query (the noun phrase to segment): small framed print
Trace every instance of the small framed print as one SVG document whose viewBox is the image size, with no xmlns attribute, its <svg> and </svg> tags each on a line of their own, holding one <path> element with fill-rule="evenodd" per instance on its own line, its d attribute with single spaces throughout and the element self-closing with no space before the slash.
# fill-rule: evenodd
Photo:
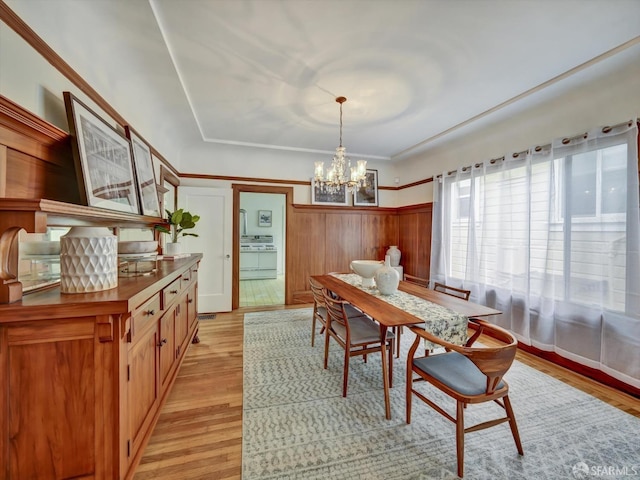
<svg viewBox="0 0 640 480">
<path fill-rule="evenodd" d="M 261 227 L 271 227 L 272 225 L 272 211 L 270 210 L 259 210 L 258 213 L 258 226 Z"/>
<path fill-rule="evenodd" d="M 357 190 L 354 191 L 354 195 L 353 206 L 378 206 L 378 189 L 377 170 L 366 169 L 366 182 L 364 186 L 360 186 Z"/>
<path fill-rule="evenodd" d="M 72 147 L 81 198 L 86 205 L 136 214 L 140 214 L 130 143 L 128 139 L 95 113 L 69 92 L 63 92 L 70 132 L 73 138 Z"/>
<path fill-rule="evenodd" d="M 335 192 L 326 191 L 313 179 L 311 183 L 311 204 L 334 205 L 339 205 L 343 206 L 348 205 L 348 197 L 346 187 L 346 185 L 343 185 Z"/>
<path fill-rule="evenodd" d="M 161 217 L 161 213 L 151 151 L 150 148 L 131 127 L 125 125 L 125 134 L 130 139 L 137 184 L 142 215 Z"/>
</svg>

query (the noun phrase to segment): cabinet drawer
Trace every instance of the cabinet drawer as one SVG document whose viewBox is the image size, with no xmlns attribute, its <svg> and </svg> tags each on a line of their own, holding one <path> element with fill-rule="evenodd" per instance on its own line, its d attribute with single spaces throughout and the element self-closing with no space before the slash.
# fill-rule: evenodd
<svg viewBox="0 0 640 480">
<path fill-rule="evenodd" d="M 182 279 L 178 278 L 162 290 L 162 309 L 166 310 L 173 300 L 180 294 L 181 290 L 181 285 Z"/>
<path fill-rule="evenodd" d="M 192 280 L 192 275 L 190 271 L 186 271 L 181 277 L 181 289 L 184 290 L 191 284 Z"/>
<path fill-rule="evenodd" d="M 135 339 L 136 334 L 143 332 L 148 324 L 159 318 L 162 312 L 160 298 L 160 294 L 157 292 L 154 296 L 137 308 L 132 318 L 132 335 Z"/>
</svg>

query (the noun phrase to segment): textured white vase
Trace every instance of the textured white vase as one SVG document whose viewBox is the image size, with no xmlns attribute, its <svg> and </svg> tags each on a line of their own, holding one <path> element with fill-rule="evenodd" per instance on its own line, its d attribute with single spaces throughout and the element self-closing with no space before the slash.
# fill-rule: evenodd
<svg viewBox="0 0 640 480">
<path fill-rule="evenodd" d="M 112 234 L 110 230 L 104 227 L 72 227 L 67 234 L 60 238 L 60 268 L 61 272 L 60 287 L 62 293 L 84 293 L 93 292 L 115 288 L 118 283 L 117 268 L 118 264 L 117 249 L 117 236 Z"/>
<path fill-rule="evenodd" d="M 390 246 L 388 250 L 387 248 L 386 255 L 390 256 L 390 266 L 395 267 L 399 266 L 400 261 L 401 257 L 401 252 L 398 248 L 397 246 Z"/>
<path fill-rule="evenodd" d="M 385 264 L 375 272 L 375 277 L 376 285 L 381 294 L 386 295 L 391 295 L 397 292 L 400 279 L 398 272 L 390 265 L 390 255 L 385 255 Z"/>
<path fill-rule="evenodd" d="M 170 256 L 177 255 L 182 253 L 182 247 L 181 243 L 177 242 L 167 242 L 165 245 L 164 250 L 164 254 Z"/>
</svg>

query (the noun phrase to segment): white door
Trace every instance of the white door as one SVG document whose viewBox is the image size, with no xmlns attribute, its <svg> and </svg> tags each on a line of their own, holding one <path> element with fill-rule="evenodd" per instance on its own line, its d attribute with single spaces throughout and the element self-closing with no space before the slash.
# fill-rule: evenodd
<svg viewBox="0 0 640 480">
<path fill-rule="evenodd" d="M 200 264 L 198 275 L 198 311 L 203 313 L 232 311 L 232 224 L 233 202 L 232 189 L 205 187 L 199 187 L 179 186 L 178 191 L 178 206 L 193 214 L 200 215 L 200 220 L 194 229 L 189 231 L 200 235 L 196 237 L 181 237 L 180 241 L 183 245 L 183 251 L 203 253 L 203 258 Z"/>
</svg>

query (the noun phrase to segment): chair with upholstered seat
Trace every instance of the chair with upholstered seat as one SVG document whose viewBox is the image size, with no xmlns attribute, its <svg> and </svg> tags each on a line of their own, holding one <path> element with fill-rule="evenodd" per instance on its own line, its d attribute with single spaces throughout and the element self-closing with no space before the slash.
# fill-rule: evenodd
<svg viewBox="0 0 640 480">
<path fill-rule="evenodd" d="M 393 350 L 393 344 L 394 334 L 388 330 L 384 343 L 381 339 L 380 327 L 375 321 L 368 317 L 348 317 L 347 308 L 351 305 L 345 300 L 334 298 L 325 289 L 324 294 L 325 305 L 327 312 L 327 334 L 325 338 L 324 369 L 328 369 L 328 359 L 330 338 L 334 339 L 344 350 L 343 388 L 341 396 L 346 397 L 347 392 L 350 358 L 354 356 L 363 356 L 365 360 L 367 355 L 376 352 L 382 352 L 383 348 L 388 350 L 389 385 L 392 384 Z"/>
<path fill-rule="evenodd" d="M 480 319 L 469 319 L 469 328 L 486 333 L 505 344 L 495 347 L 471 347 L 455 345 L 436 337 L 423 329 L 413 326 L 409 328 L 416 334 L 416 339 L 410 349 L 407 365 L 406 402 L 406 422 L 411 424 L 412 400 L 414 395 L 426 403 L 456 425 L 457 472 L 459 477 L 463 477 L 464 465 L 464 433 L 482 430 L 508 421 L 519 454 L 524 455 L 517 427 L 516 421 L 508 395 L 509 387 L 503 377 L 513 363 L 517 347 L 517 340 L 510 332 Z M 465 427 L 464 412 L 468 404 L 475 404 L 493 401 L 505 410 L 506 416 L 486 421 L 469 427 Z M 424 380 L 451 397 L 456 401 L 456 412 L 455 417 L 414 387 L 414 381 Z M 446 348 L 447 353 L 437 354 L 414 358 L 418 346 L 423 338 Z M 420 376 L 414 380 L 414 373 Z"/>
<path fill-rule="evenodd" d="M 312 325 L 311 342 L 311 346 L 314 346 L 316 330 L 316 321 L 322 326 L 319 334 L 325 333 L 327 313 L 323 293 L 324 289 L 322 285 L 312 278 L 309 278 L 310 285 L 314 301 L 313 308 Z M 345 306 L 348 317 L 355 317 L 366 316 L 363 312 L 354 307 L 350 304 Z"/>
<path fill-rule="evenodd" d="M 454 287 L 441 283 L 435 282 L 434 285 L 433 290 L 441 292 L 449 295 L 458 297 L 468 301 L 470 296 L 471 291 L 469 290 Z"/>
</svg>

